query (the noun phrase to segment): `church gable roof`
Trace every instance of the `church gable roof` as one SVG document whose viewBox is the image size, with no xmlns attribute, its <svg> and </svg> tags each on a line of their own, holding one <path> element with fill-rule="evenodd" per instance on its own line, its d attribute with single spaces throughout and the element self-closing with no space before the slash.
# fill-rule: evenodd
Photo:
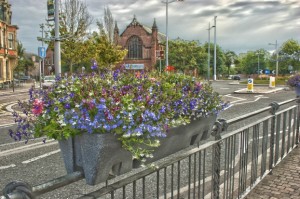
<svg viewBox="0 0 300 199">
<path fill-rule="evenodd" d="M 142 24 L 140 24 L 137 20 L 135 14 L 134 17 L 132 21 L 127 27 L 134 26 L 142 26 Z"/>
<path fill-rule="evenodd" d="M 149 26 L 144 25 L 137 21 L 135 14 L 134 17 L 132 21 L 127 27 L 121 34 L 121 37 L 126 30 L 127 29 L 133 26 L 136 27 L 134 26 L 139 26 L 143 28 L 149 36 L 150 35 L 152 34 L 152 28 L 148 27 Z M 166 40 L 166 35 L 160 32 L 158 32 L 158 41 L 161 42 Z M 156 26 L 156 23 L 155 24 Z"/>
</svg>

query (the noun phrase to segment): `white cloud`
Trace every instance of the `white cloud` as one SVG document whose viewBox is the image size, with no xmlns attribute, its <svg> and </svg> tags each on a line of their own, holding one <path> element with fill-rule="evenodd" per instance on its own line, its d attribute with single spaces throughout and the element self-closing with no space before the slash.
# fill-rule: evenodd
<svg viewBox="0 0 300 199">
<path fill-rule="evenodd" d="M 245 52 L 248 50 L 254 50 L 262 48 L 272 50 L 272 46 L 268 46 L 268 43 L 278 40 L 279 44 L 291 38 L 300 41 L 300 26 L 299 22 L 300 14 L 300 1 L 296 0 L 201 0 L 186 0 L 182 2 L 169 3 L 169 35 L 170 39 L 174 39 L 178 37 L 189 40 L 198 40 L 202 43 L 206 43 L 208 36 L 207 30 L 209 21 L 213 26 L 213 19 L 216 14 L 217 17 L 217 43 L 224 49 L 232 50 L 238 52 Z M 130 22 L 135 14 L 139 22 L 148 26 L 151 26 L 155 17 L 160 31 L 165 33 L 166 27 L 166 5 L 159 0 L 84 0 L 86 3 L 90 12 L 96 20 L 101 20 L 103 16 L 103 10 L 104 6 L 109 6 L 114 17 L 117 21 L 121 33 Z M 19 26 L 18 37 L 28 51 L 36 52 L 38 46 L 42 44 L 35 39 L 39 36 L 41 36 L 39 24 L 44 23 L 47 13 L 46 0 L 28 0 L 24 1 L 16 0 L 8 0 L 12 4 L 13 18 L 13 24 Z M 213 29 L 211 32 L 211 41 L 213 41 Z"/>
</svg>

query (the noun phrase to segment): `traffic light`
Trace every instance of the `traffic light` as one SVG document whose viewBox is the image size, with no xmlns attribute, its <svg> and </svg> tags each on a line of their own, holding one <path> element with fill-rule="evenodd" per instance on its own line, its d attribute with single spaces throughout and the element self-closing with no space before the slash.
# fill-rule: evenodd
<svg viewBox="0 0 300 199">
<path fill-rule="evenodd" d="M 164 52 L 164 50 L 157 50 L 156 53 L 156 58 L 159 59 L 165 59 Z"/>
<path fill-rule="evenodd" d="M 164 51 L 162 50 L 160 50 L 160 59 L 165 59 Z"/>
</svg>

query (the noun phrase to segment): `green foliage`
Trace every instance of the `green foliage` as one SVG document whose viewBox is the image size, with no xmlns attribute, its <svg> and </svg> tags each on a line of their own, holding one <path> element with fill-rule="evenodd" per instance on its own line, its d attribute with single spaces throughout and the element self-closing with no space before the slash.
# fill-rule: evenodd
<svg viewBox="0 0 300 199">
<path fill-rule="evenodd" d="M 120 63 L 124 58 L 127 53 L 127 51 L 126 50 L 122 50 L 121 47 L 114 44 L 109 41 L 107 36 L 99 33 L 94 32 L 92 36 L 83 44 L 84 48 L 84 52 L 81 52 L 81 56 L 83 55 L 84 59 L 82 59 L 86 62 L 90 62 L 92 60 L 96 60 L 101 70 L 108 69 L 112 69 L 116 63 Z"/>
<path fill-rule="evenodd" d="M 18 54 L 18 63 L 14 69 L 14 73 L 19 74 L 25 74 L 27 75 L 30 70 L 34 69 L 34 64 L 31 58 L 27 56 L 26 56 L 25 52 L 25 48 L 23 46 L 21 42 L 18 42 L 17 50 Z"/>
<path fill-rule="evenodd" d="M 208 60 L 208 47 L 210 47 L 210 77 L 212 77 L 214 70 L 214 44 L 210 42 L 210 46 L 208 43 L 205 43 L 204 46 L 205 52 L 203 61 L 204 69 L 203 67 L 204 76 L 207 76 Z M 225 64 L 226 59 L 225 55 L 223 51 L 219 45 L 216 45 L 216 71 L 218 75 L 228 74 L 226 72 L 226 71 Z"/>
<path fill-rule="evenodd" d="M 179 39 L 169 41 L 169 65 L 175 66 L 177 70 L 183 72 L 187 69 L 191 69 L 196 68 L 199 63 L 197 62 L 200 54 L 201 54 L 201 48 L 196 41 L 189 41 L 181 39 L 177 38 Z"/>
<path fill-rule="evenodd" d="M 268 69 L 275 69 L 271 67 L 269 67 L 269 60 L 267 59 L 270 55 L 268 54 L 270 53 L 263 49 L 259 49 L 261 50 L 254 51 L 250 51 L 248 52 L 241 58 L 240 59 L 239 63 L 242 73 L 247 74 L 257 74 L 258 68 L 259 70 Z"/>
<path fill-rule="evenodd" d="M 65 64 L 69 66 L 69 71 L 73 74 L 73 65 L 81 62 L 81 53 L 85 50 L 83 45 L 82 45 L 88 33 L 88 29 L 92 22 L 92 17 L 88 12 L 87 8 L 85 4 L 79 0 L 66 0 L 62 5 L 62 11 L 60 23 L 60 35 L 65 38 L 62 41 L 61 45 L 62 59 Z"/>
<path fill-rule="evenodd" d="M 291 39 L 290 39 L 285 42 L 282 45 L 279 52 L 279 58 L 280 62 L 279 73 L 282 74 L 288 74 L 293 71 L 299 71 L 300 69 L 300 45 L 298 41 Z M 292 66 L 294 70 L 290 71 L 289 71 L 289 66 Z"/>
<path fill-rule="evenodd" d="M 227 68 L 227 73 L 225 74 L 229 75 L 232 74 L 236 74 L 235 70 L 233 70 L 235 69 L 231 67 L 234 65 L 237 65 L 239 63 L 238 58 L 235 52 L 231 51 L 227 51 L 223 54 L 225 55 L 225 59 L 224 63 Z"/>
</svg>

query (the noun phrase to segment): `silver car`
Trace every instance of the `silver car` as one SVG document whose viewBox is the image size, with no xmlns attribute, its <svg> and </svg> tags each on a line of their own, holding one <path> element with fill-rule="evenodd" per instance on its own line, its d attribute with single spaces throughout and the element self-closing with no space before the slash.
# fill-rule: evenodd
<svg viewBox="0 0 300 199">
<path fill-rule="evenodd" d="M 42 87 L 43 88 L 48 88 L 52 86 L 54 84 L 55 80 L 55 76 L 54 75 L 52 76 L 45 76 L 43 80 Z"/>
</svg>

